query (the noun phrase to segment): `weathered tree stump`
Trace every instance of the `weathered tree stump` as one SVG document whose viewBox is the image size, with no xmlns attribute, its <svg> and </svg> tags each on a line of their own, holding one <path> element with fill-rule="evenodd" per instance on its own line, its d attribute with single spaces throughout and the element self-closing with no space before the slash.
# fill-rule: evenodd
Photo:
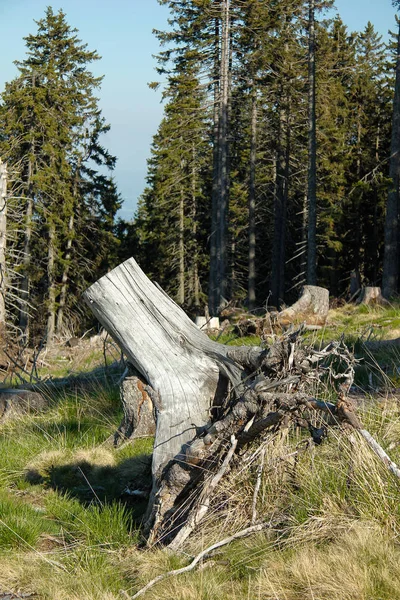
<svg viewBox="0 0 400 600">
<path fill-rule="evenodd" d="M 321 325 L 325 324 L 329 309 L 329 290 L 318 286 L 305 285 L 302 290 L 301 296 L 297 302 L 281 311 L 276 316 L 280 324 L 287 324 L 302 321 L 310 325 Z"/>
<path fill-rule="evenodd" d="M 362 288 L 359 298 L 357 300 L 356 304 L 373 305 L 387 305 L 388 301 L 382 296 L 381 289 L 380 287 L 371 287 L 367 286 L 367 287 Z"/>
<path fill-rule="evenodd" d="M 361 428 L 344 396 L 354 377 L 353 358 L 345 347 L 333 342 L 321 350 L 306 348 L 300 343 L 299 331 L 288 332 L 268 347 L 231 347 L 218 344 L 209 339 L 159 287 L 151 283 L 133 259 L 129 259 L 95 283 L 85 294 L 85 298 L 102 324 L 119 344 L 130 361 L 141 376 L 155 407 L 157 419 L 152 468 L 153 484 L 147 516 L 148 543 L 168 543 L 171 548 L 178 548 L 197 526 L 207 512 L 219 482 L 230 469 L 238 452 L 243 453 L 252 442 L 291 424 L 308 428 L 315 444 L 320 444 L 327 428 L 315 428 L 310 421 L 310 411 L 321 410 L 327 415 L 327 426 L 345 420 L 353 427 Z M 340 383 L 341 400 L 337 405 L 315 399 L 310 395 L 317 380 L 328 377 Z M 300 302 L 300 306 L 313 307 L 320 312 L 326 305 L 328 290 L 314 294 L 315 301 Z M 123 427 L 134 427 L 134 416 L 129 416 Z M 332 372 L 335 360 L 340 361 L 340 372 Z M 307 290 L 302 298 L 312 295 L 313 290 Z"/>
<path fill-rule="evenodd" d="M 84 298 L 101 323 L 123 350 L 128 359 L 150 387 L 154 390 L 152 399 L 157 413 L 157 423 L 152 465 L 153 479 L 153 489 L 150 504 L 160 488 L 163 471 L 169 462 L 173 460 L 184 462 L 186 449 L 197 433 L 210 424 L 214 405 L 220 405 L 230 385 L 234 397 L 240 397 L 243 391 L 242 374 L 246 366 L 254 371 L 260 363 L 261 348 L 234 348 L 226 347 L 210 340 L 162 290 L 148 279 L 134 260 L 129 259 L 96 282 L 85 292 Z M 162 509 L 157 508 L 158 516 L 167 509 L 168 503 L 165 498 L 158 503 L 164 505 Z M 174 483 L 171 478 L 170 485 L 178 489 L 184 481 Z"/>
</svg>

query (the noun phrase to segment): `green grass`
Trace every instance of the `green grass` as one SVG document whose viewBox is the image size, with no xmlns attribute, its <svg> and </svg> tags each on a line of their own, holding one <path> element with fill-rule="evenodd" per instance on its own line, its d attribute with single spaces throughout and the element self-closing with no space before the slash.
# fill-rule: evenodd
<svg viewBox="0 0 400 600">
<path fill-rule="evenodd" d="M 140 521 L 146 502 L 127 502 L 122 492 L 130 484 L 142 488 L 149 485 L 152 439 L 142 439 L 115 449 L 109 441 L 122 417 L 118 389 L 99 385 L 90 391 L 52 394 L 50 409 L 41 415 L 21 417 L 0 427 L 0 590 L 19 590 L 35 593 L 40 600 L 121 600 L 120 589 L 131 595 L 155 575 L 185 565 L 200 549 L 249 525 L 252 517 L 254 488 L 260 458 L 245 464 L 241 458 L 217 489 L 209 513 L 195 536 L 189 539 L 183 554 L 172 554 L 159 549 L 148 551 L 140 548 Z M 266 446 L 264 471 L 256 505 L 258 518 L 275 522 L 274 528 L 226 547 L 197 571 L 161 582 L 147 593 L 145 599 L 206 600 L 302 600 L 306 598 L 322 600 L 390 600 L 400 597 L 398 565 L 400 558 L 400 482 L 380 463 L 357 434 L 333 431 L 321 447 L 308 447 L 304 431 L 295 430 L 278 436 Z M 318 345 L 343 335 L 366 361 L 357 368 L 357 380 L 367 389 L 373 370 L 373 386 L 394 386 L 400 350 L 374 348 L 367 357 L 362 340 L 395 338 L 400 319 L 398 308 L 373 309 L 345 307 L 333 312 L 325 329 L 307 334 L 308 342 Z M 395 461 L 400 464 L 400 408 L 396 398 L 367 396 L 359 410 L 362 421 Z M 234 338 L 228 334 L 217 341 L 230 344 L 259 344 L 259 338 Z"/>
</svg>

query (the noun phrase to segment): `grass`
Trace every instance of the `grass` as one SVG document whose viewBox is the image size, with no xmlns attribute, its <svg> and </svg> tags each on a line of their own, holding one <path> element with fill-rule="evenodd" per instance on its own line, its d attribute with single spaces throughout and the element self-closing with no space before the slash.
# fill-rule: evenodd
<svg viewBox="0 0 400 600">
<path fill-rule="evenodd" d="M 185 565 L 201 549 L 247 526 L 252 519 L 254 490 L 260 458 L 257 454 L 248 463 L 239 458 L 235 469 L 220 484 L 209 511 L 197 534 L 188 540 L 183 554 L 171 554 L 160 549 L 146 550 L 140 549 L 140 519 L 146 504 L 124 497 L 123 490 L 131 484 L 143 487 L 149 484 L 152 440 L 143 439 L 116 449 L 109 442 L 122 417 L 117 389 L 98 385 L 90 391 L 52 395 L 51 407 L 45 414 L 21 417 L 0 427 L 0 591 L 21 590 L 44 600 L 121 600 L 121 590 L 131 595 L 156 575 Z M 264 471 L 256 503 L 257 517 L 274 524 L 263 533 L 227 546 L 194 572 L 162 582 L 147 592 L 145 599 L 206 600 L 302 600 L 306 598 L 324 600 L 392 600 L 400 597 L 400 576 L 397 568 L 400 558 L 400 482 L 380 463 L 357 433 L 331 432 L 322 447 L 309 446 L 302 431 L 278 434 L 265 445 Z M 334 311 L 325 330 L 310 334 L 309 341 L 319 345 L 342 334 L 362 354 L 360 339 L 396 337 L 400 319 L 397 309 L 342 308 Z M 400 464 L 400 407 L 397 397 L 364 395 L 359 411 L 363 422 L 396 462 Z M 374 386 L 394 385 L 399 354 L 373 349 L 368 360 L 375 365 Z M 368 381 L 371 367 L 364 365 Z M 242 343 L 228 338 L 219 341 Z M 365 333 L 372 322 L 372 333 Z M 388 373 L 382 375 L 382 364 Z"/>
</svg>

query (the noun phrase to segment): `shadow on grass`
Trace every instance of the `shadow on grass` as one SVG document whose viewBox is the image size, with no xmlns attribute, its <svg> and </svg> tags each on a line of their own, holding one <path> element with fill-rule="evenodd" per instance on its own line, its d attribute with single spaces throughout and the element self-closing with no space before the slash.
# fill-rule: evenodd
<svg viewBox="0 0 400 600">
<path fill-rule="evenodd" d="M 45 488 L 52 489 L 62 495 L 76 500 L 85 507 L 96 505 L 100 508 L 116 503 L 124 506 L 129 513 L 131 522 L 135 527 L 139 525 L 146 509 L 152 480 L 151 473 L 151 454 L 140 454 L 125 459 L 116 465 L 98 464 L 84 459 L 58 465 L 50 464 L 46 467 L 41 469 L 30 468 L 25 475 L 25 480 L 33 485 L 41 485 Z"/>
</svg>

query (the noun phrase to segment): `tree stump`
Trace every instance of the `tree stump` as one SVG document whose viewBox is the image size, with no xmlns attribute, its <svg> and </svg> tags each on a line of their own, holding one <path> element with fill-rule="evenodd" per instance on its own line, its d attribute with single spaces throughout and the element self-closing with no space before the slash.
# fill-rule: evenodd
<svg viewBox="0 0 400 600">
<path fill-rule="evenodd" d="M 285 325 L 290 323 L 302 321 L 309 325 L 324 325 L 326 321 L 329 309 L 329 290 L 318 286 L 305 285 L 302 290 L 301 296 L 297 302 L 278 313 L 276 316 L 279 323 Z"/>
<path fill-rule="evenodd" d="M 367 287 L 362 288 L 359 298 L 357 300 L 356 304 L 373 305 L 386 305 L 390 303 L 382 296 L 381 287 Z"/>
<path fill-rule="evenodd" d="M 237 453 L 262 436 L 271 435 L 280 427 L 287 427 L 290 423 L 307 424 L 317 444 L 321 443 L 321 436 L 307 419 L 307 410 L 323 410 L 336 421 L 335 405 L 317 400 L 309 395 L 319 377 L 325 377 L 331 367 L 331 354 L 348 364 L 348 369 L 335 376 L 334 381 L 342 379 L 350 387 L 354 370 L 348 351 L 333 342 L 321 351 L 302 347 L 298 331 L 287 332 L 268 347 L 230 347 L 211 341 L 158 286 L 150 282 L 133 259 L 129 259 L 99 280 L 85 292 L 84 297 L 102 324 L 123 350 L 129 361 L 139 373 L 155 407 L 157 418 L 152 467 L 153 483 L 147 514 L 148 544 L 168 543 L 172 549 L 179 547 L 197 526 L 207 512 L 219 482 L 229 470 Z M 123 427 L 134 427 L 135 415 L 130 415 Z M 339 418 L 347 418 L 344 412 Z"/>
<path fill-rule="evenodd" d="M 229 348 L 212 341 L 190 319 L 183 311 L 163 290 L 148 279 L 132 257 L 117 267 L 91 286 L 84 294 L 84 298 L 99 321 L 120 346 L 134 367 L 154 391 L 153 398 L 157 415 L 156 433 L 152 469 L 155 483 L 169 461 L 183 453 L 186 446 L 192 439 L 198 429 L 206 426 L 210 419 L 212 406 L 225 392 L 229 383 L 240 395 L 242 368 L 235 360 L 252 361 L 252 356 L 258 356 L 261 348 Z"/>
</svg>

